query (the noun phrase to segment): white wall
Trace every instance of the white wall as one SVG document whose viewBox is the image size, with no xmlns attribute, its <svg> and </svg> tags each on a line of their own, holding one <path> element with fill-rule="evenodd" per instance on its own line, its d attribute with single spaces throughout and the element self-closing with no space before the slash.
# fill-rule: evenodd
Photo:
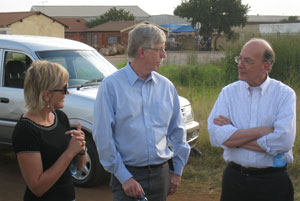
<svg viewBox="0 0 300 201">
<path fill-rule="evenodd" d="M 267 33 L 265 34 L 272 33 L 300 33 L 300 23 L 284 23 L 280 24 L 260 24 L 259 27 L 259 32 L 262 33 Z"/>
</svg>

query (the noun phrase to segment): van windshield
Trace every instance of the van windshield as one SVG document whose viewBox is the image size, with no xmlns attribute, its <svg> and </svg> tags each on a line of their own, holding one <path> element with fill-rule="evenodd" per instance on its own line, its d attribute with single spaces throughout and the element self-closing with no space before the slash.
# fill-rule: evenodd
<svg viewBox="0 0 300 201">
<path fill-rule="evenodd" d="M 42 60 L 46 60 L 52 62 L 59 63 L 67 69 L 69 73 L 69 86 L 74 87 L 81 86 L 86 84 L 91 85 L 95 85 L 102 81 L 104 77 L 108 76 L 117 70 L 115 67 L 96 51 L 92 50 L 57 50 L 55 51 L 43 51 L 37 52 L 38 57 Z"/>
</svg>

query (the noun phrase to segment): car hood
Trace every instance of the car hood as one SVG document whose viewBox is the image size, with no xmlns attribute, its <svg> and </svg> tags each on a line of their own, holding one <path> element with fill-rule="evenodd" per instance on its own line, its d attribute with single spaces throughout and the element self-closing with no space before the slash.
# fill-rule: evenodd
<svg viewBox="0 0 300 201">
<path fill-rule="evenodd" d="M 93 86 L 83 87 L 79 89 L 73 88 L 69 89 L 70 94 L 75 96 L 79 96 L 81 97 L 95 100 L 97 95 L 99 86 L 97 85 L 95 86 Z M 179 96 L 179 99 L 181 107 L 185 106 L 190 105 L 190 102 L 186 98 Z"/>
<path fill-rule="evenodd" d="M 95 86 L 83 87 L 79 89 L 73 88 L 69 89 L 70 94 L 73 95 L 87 98 L 92 99 L 94 99 L 95 100 L 97 95 L 99 86 L 97 85 Z"/>
</svg>

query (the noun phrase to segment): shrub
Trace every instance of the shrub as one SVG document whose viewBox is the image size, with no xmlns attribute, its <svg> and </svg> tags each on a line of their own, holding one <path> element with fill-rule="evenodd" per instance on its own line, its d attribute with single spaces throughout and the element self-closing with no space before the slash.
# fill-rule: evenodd
<svg viewBox="0 0 300 201">
<path fill-rule="evenodd" d="M 268 41 L 269 41 L 273 48 L 275 52 L 276 56 L 276 60 L 270 73 L 270 77 L 274 78 L 283 82 L 294 86 L 297 85 L 299 86 L 297 80 L 300 74 L 300 36 L 296 35 L 297 36 L 285 35 L 283 36 L 273 36 L 263 37 Z M 225 81 L 227 84 L 237 80 L 238 78 L 237 64 L 234 61 L 234 57 L 239 55 L 243 44 L 246 42 L 241 40 L 241 42 L 232 47 L 226 51 L 225 64 Z"/>
</svg>

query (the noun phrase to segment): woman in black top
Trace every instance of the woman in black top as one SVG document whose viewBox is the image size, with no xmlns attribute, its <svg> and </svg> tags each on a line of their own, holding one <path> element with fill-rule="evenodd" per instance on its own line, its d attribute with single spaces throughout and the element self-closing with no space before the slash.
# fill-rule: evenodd
<svg viewBox="0 0 300 201">
<path fill-rule="evenodd" d="M 75 194 L 71 175 L 68 167 L 72 160 L 76 162 L 78 170 L 82 169 L 87 159 L 85 152 L 85 136 L 81 129 L 81 125 L 77 125 L 77 130 L 70 130 L 69 122 L 65 113 L 59 110 L 64 107 L 64 103 L 65 95 L 69 93 L 67 88 L 68 76 L 67 70 L 58 64 L 45 61 L 39 61 L 33 63 L 26 73 L 24 85 L 24 92 L 25 106 L 28 111 L 21 117 L 16 126 L 13 135 L 13 145 L 22 174 L 27 185 L 24 197 L 24 201 L 33 201 L 37 200 L 50 201 L 70 201 L 75 200 Z"/>
</svg>

